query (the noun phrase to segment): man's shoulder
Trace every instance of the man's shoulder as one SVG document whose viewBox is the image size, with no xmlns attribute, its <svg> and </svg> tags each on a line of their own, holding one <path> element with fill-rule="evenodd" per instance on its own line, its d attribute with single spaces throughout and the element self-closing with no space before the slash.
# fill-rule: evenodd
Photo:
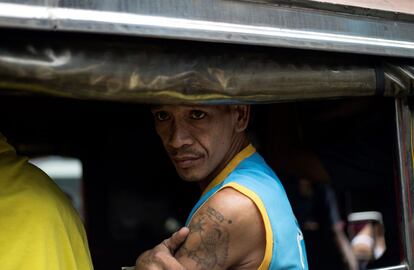
<svg viewBox="0 0 414 270">
<path fill-rule="evenodd" d="M 10 155 L 1 155 L 0 170 L 1 179 L 0 184 L 3 194 L 3 198 L 7 197 L 9 201 L 13 201 L 16 207 L 30 208 L 31 212 L 43 212 L 44 214 L 70 210 L 70 203 L 68 199 L 62 191 L 57 186 L 50 177 L 37 167 L 28 162 L 27 158 L 18 156 L 14 154 L 10 153 Z"/>
<path fill-rule="evenodd" d="M 211 216 L 211 218 L 215 219 L 230 230 L 233 235 L 240 237 L 244 236 L 255 235 L 259 232 L 260 233 L 264 229 L 261 215 L 257 205 L 252 198 L 236 189 L 229 187 L 225 187 L 214 194 L 203 207 L 207 215 Z"/>
<path fill-rule="evenodd" d="M 253 201 L 246 196 L 234 189 L 230 188 L 223 188 L 214 194 L 207 202 L 202 205 L 193 217 L 189 225 L 190 234 L 186 243 L 180 252 L 179 257 L 185 255 L 198 264 L 208 262 L 213 258 L 211 265 L 204 265 L 204 268 L 213 269 L 224 269 L 241 265 L 249 265 L 254 268 L 260 265 L 263 257 L 265 246 L 265 233 L 260 214 Z"/>
<path fill-rule="evenodd" d="M 219 209 L 229 215 L 235 215 L 239 216 L 239 214 L 246 212 L 254 212 L 256 209 L 255 203 L 247 196 L 238 190 L 230 186 L 226 186 L 214 194 L 208 201 L 206 205 L 210 207 L 215 207 Z"/>
<path fill-rule="evenodd" d="M 193 217 L 193 221 L 198 218 L 207 219 L 208 223 L 211 223 L 233 231 L 250 223 L 251 219 L 255 219 L 255 214 L 258 212 L 254 202 L 248 197 L 233 188 L 227 187 L 220 190 L 210 197 L 198 210 Z"/>
<path fill-rule="evenodd" d="M 279 179 L 273 170 L 266 162 L 260 154 L 254 153 L 253 155 L 247 158 L 240 163 L 228 176 L 225 181 L 225 182 L 229 183 L 234 182 L 249 186 L 250 185 L 256 186 L 257 185 L 270 186 L 274 186 L 279 184 Z"/>
</svg>

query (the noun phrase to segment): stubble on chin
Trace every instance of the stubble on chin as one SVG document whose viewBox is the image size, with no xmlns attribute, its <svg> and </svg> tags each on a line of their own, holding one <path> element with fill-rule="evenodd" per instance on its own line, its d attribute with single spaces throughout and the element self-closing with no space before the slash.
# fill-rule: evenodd
<svg viewBox="0 0 414 270">
<path fill-rule="evenodd" d="M 178 173 L 181 179 L 187 182 L 198 182 L 201 180 L 198 177 L 190 175 L 186 176 L 186 175 L 179 173 Z"/>
</svg>

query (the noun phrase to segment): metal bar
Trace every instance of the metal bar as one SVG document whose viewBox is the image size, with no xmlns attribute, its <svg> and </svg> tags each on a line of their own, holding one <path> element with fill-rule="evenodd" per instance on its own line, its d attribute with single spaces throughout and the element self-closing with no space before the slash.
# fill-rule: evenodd
<svg viewBox="0 0 414 270">
<path fill-rule="evenodd" d="M 407 265 L 404 264 L 404 265 L 395 266 L 382 268 L 370 269 L 371 270 L 407 270 L 409 269 Z"/>
<path fill-rule="evenodd" d="M 6 90 L 33 92 L 69 97 L 89 99 L 100 99 L 130 102 L 160 103 L 257 103 L 296 100 L 359 96 L 394 95 L 394 91 L 377 91 L 377 74 L 371 58 L 358 56 L 326 55 L 319 52 L 298 53 L 294 50 L 226 45 L 205 44 L 184 42 L 149 41 L 114 37 L 100 36 L 70 35 L 30 32 L 12 32 L 8 41 L 0 45 L 0 88 Z"/>
<path fill-rule="evenodd" d="M 414 185 L 412 151 L 413 144 L 412 143 L 413 121 L 411 113 L 407 103 L 407 98 L 397 98 L 395 102 L 396 114 L 396 125 L 398 145 L 399 176 L 400 178 L 400 197 L 403 208 L 402 225 L 401 231 L 403 232 L 403 242 L 405 259 L 411 270 L 414 266 L 413 261 L 414 256 L 413 249 L 413 219 L 412 198 L 414 198 Z"/>
<path fill-rule="evenodd" d="M 36 5 L 0 3 L 0 26 L 69 31 L 80 31 L 168 38 L 272 46 L 360 53 L 414 58 L 414 23 L 363 17 L 310 10 L 276 7 L 274 5 L 233 1 L 211 0 L 196 0 L 192 1 L 180 0 L 164 0 L 122 1 L 102 0 L 100 1 L 61 1 L 52 4 L 36 2 Z M 24 3 L 34 1 L 14 1 Z"/>
</svg>

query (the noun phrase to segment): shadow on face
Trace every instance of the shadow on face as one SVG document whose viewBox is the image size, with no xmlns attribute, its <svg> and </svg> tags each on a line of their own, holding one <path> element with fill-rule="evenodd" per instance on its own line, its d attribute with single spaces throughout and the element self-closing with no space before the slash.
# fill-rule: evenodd
<svg viewBox="0 0 414 270">
<path fill-rule="evenodd" d="M 157 132 L 160 137 L 162 142 L 180 177 L 187 181 L 191 181 L 196 182 L 204 180 L 216 172 L 225 161 L 235 147 L 245 135 L 244 132 L 247 126 L 249 114 L 249 105 L 162 105 L 153 107 L 151 110 L 154 117 L 155 127 Z"/>
</svg>

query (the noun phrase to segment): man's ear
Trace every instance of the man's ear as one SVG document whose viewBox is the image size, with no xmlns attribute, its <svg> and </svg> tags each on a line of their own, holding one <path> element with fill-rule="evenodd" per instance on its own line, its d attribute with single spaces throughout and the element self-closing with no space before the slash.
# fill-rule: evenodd
<svg viewBox="0 0 414 270">
<path fill-rule="evenodd" d="M 236 132 L 243 132 L 247 127 L 249 122 L 250 114 L 250 105 L 234 105 L 234 112 L 236 116 Z"/>
</svg>

